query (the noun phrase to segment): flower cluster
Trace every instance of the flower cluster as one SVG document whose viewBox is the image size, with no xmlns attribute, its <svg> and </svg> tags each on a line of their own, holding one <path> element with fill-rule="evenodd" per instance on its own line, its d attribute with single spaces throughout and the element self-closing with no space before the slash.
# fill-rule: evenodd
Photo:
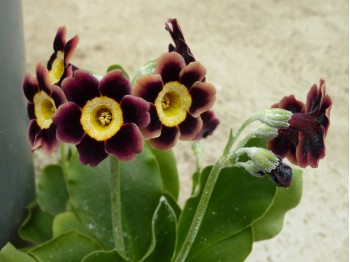
<svg viewBox="0 0 350 262">
<path fill-rule="evenodd" d="M 156 148 L 166 150 L 172 148 L 178 140 L 191 140 L 204 138 L 212 133 L 219 123 L 211 109 L 215 101 L 215 89 L 213 85 L 205 82 L 206 69 L 202 64 L 195 60 L 188 47 L 176 19 L 171 19 L 167 22 L 173 25 L 173 29 L 166 23 L 166 28 L 174 40 L 176 47 L 169 48 L 169 52 L 160 56 L 157 60 L 154 72 L 140 77 L 133 88 L 121 69 L 116 69 L 108 73 L 100 79 L 87 71 L 80 69 L 69 62 L 79 41 L 78 35 L 66 42 L 66 27 L 59 27 L 53 43 L 54 52 L 49 59 L 46 69 L 41 63 L 37 68 L 36 78 L 27 74 L 24 81 L 23 88 L 28 101 L 28 115 L 31 120 L 28 131 L 32 151 L 41 148 L 48 153 L 54 152 L 60 141 L 76 145 L 82 164 L 96 166 L 110 154 L 120 160 L 132 160 L 136 154 L 143 150 L 144 139 L 150 139 L 150 144 Z"/>
</svg>

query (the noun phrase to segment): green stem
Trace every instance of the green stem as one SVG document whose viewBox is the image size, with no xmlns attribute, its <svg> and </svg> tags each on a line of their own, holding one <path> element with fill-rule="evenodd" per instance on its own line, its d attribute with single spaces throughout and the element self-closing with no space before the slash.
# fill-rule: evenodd
<svg viewBox="0 0 350 262">
<path fill-rule="evenodd" d="M 111 156 L 110 157 L 111 183 L 111 200 L 112 208 L 111 206 L 112 215 L 112 219 L 113 233 L 115 245 L 117 251 L 121 256 L 126 256 L 126 252 L 124 240 L 123 235 L 121 205 L 121 184 L 120 165 L 119 161 L 115 158 Z"/>
<path fill-rule="evenodd" d="M 226 165 L 230 161 L 229 156 L 232 155 L 233 145 L 240 135 L 243 130 L 251 123 L 256 120 L 257 120 L 257 116 L 252 116 L 244 122 L 238 130 L 233 136 L 231 131 L 231 133 L 223 154 L 214 165 L 209 175 L 205 185 L 192 221 L 186 237 L 177 255 L 174 259 L 175 262 L 181 262 L 185 261 L 191 249 L 203 220 L 209 202 L 217 180 L 221 171 Z"/>
</svg>

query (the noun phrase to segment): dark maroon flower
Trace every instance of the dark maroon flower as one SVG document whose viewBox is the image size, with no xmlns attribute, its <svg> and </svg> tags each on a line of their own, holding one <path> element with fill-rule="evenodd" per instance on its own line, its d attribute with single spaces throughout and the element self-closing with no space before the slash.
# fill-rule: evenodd
<svg viewBox="0 0 350 262">
<path fill-rule="evenodd" d="M 289 121 L 290 126 L 286 129 L 279 129 L 277 137 L 269 142 L 268 147 L 276 154 L 282 157 L 286 157 L 293 163 L 301 167 L 310 166 L 314 168 L 318 166 L 318 161 L 325 156 L 325 139 L 330 122 L 330 110 L 332 105 L 332 101 L 329 95 L 326 95 L 325 82 L 321 79 L 319 89 L 315 83 L 311 88 L 307 96 L 307 100 L 306 105 L 299 101 L 292 95 L 284 98 L 277 104 L 272 106 L 275 107 L 285 109 L 290 111 L 293 113 L 292 117 Z"/>
<path fill-rule="evenodd" d="M 53 118 L 54 123 L 57 125 L 57 136 L 59 140 L 76 145 L 79 153 L 81 162 L 86 165 L 96 166 L 110 154 L 120 160 L 132 160 L 135 156 L 135 154 L 141 152 L 143 148 L 143 139 L 139 127 L 144 127 L 148 125 L 150 120 L 149 112 L 149 104 L 141 98 L 130 95 L 131 89 L 128 79 L 124 77 L 122 71 L 118 69 L 111 71 L 104 76 L 100 81 L 91 74 L 85 71 L 77 69 L 72 76 L 65 79 L 62 83 L 62 88 L 66 95 L 69 102 L 66 103 L 59 108 Z"/>
<path fill-rule="evenodd" d="M 289 187 L 292 180 L 292 178 L 293 172 L 291 167 L 281 161 L 281 159 L 278 155 L 277 157 L 278 159 L 278 163 L 274 169 L 273 169 L 268 173 L 271 178 L 271 179 L 277 186 L 284 187 Z"/>
<path fill-rule="evenodd" d="M 54 52 L 51 56 L 47 64 L 47 68 L 49 71 L 49 78 L 51 83 L 54 84 L 61 85 L 61 83 L 65 77 L 71 76 L 73 71 L 76 67 L 70 64 L 68 64 L 79 41 L 79 37 L 77 35 L 72 38 L 66 43 L 66 27 L 63 26 L 58 28 L 53 44 Z"/>
<path fill-rule="evenodd" d="M 176 19 L 168 19 L 167 23 L 165 24 L 165 28 L 170 34 L 175 44 L 175 46 L 171 44 L 169 44 L 169 52 L 170 52 L 174 51 L 178 53 L 185 59 L 186 65 L 190 63 L 195 61 L 195 59 L 189 47 L 186 42 L 183 34 L 179 24 L 178 23 Z"/>
<path fill-rule="evenodd" d="M 198 140 L 206 137 L 212 134 L 219 124 L 220 122 L 216 117 L 213 111 L 209 110 L 201 114 L 200 116 L 202 119 L 203 124 L 202 128 L 198 134 L 197 134 L 195 139 Z"/>
<path fill-rule="evenodd" d="M 141 130 L 146 138 L 151 138 L 150 141 L 154 147 L 165 150 L 174 146 L 178 139 L 183 140 L 193 140 L 202 127 L 202 120 L 200 115 L 210 109 L 214 103 L 216 91 L 213 85 L 203 82 L 206 73 L 206 69 L 198 62 L 193 62 L 187 65 L 183 57 L 175 52 L 170 52 L 162 55 L 157 61 L 154 74 L 143 75 L 137 81 L 133 90 L 134 95 L 141 97 L 150 103 L 150 109 L 151 121 L 149 125 Z"/>
<path fill-rule="evenodd" d="M 60 87 L 50 84 L 48 72 L 44 65 L 38 64 L 36 68 L 36 78 L 28 74 L 25 75 L 23 86 L 23 90 L 28 102 L 27 110 L 30 121 L 28 129 L 28 138 L 33 150 L 41 148 L 47 153 L 51 153 L 58 147 L 59 143 L 56 137 L 56 126 L 53 122 L 52 118 L 58 107 L 67 101 L 66 97 Z"/>
</svg>

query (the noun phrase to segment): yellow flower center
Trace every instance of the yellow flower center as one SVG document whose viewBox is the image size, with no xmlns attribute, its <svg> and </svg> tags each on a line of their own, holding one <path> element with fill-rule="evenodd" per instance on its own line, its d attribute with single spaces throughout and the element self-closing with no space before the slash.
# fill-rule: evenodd
<svg viewBox="0 0 350 262">
<path fill-rule="evenodd" d="M 49 79 L 51 84 L 57 83 L 59 81 L 63 74 L 64 70 L 64 52 L 62 51 L 58 51 L 54 60 L 52 64 L 51 70 L 49 72 Z"/>
<path fill-rule="evenodd" d="M 52 119 L 53 114 L 55 113 L 57 108 L 56 107 L 54 100 L 50 97 L 43 91 L 40 91 L 34 95 L 34 111 L 37 121 L 38 126 L 42 129 L 48 129 L 53 122 Z"/>
<path fill-rule="evenodd" d="M 92 138 L 98 141 L 104 141 L 110 138 L 116 134 L 119 130 L 123 124 L 123 120 L 122 111 L 119 104 L 114 100 L 108 97 L 103 96 L 101 97 L 96 97 L 86 103 L 82 110 L 82 115 L 80 120 L 83 130 Z"/>
<path fill-rule="evenodd" d="M 184 121 L 192 103 L 192 99 L 186 87 L 180 83 L 176 81 L 172 81 L 165 84 L 162 90 L 158 95 L 155 101 L 156 111 L 157 109 L 158 116 L 162 124 L 168 127 L 173 127 L 178 125 Z"/>
</svg>

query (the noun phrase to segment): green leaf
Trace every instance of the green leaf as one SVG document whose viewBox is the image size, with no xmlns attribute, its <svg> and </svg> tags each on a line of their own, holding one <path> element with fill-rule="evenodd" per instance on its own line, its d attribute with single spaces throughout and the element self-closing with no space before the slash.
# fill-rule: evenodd
<svg viewBox="0 0 350 262">
<path fill-rule="evenodd" d="M 81 259 L 90 253 L 97 250 L 101 249 L 101 246 L 93 239 L 87 236 L 75 231 L 71 231 L 63 234 L 58 237 L 51 240 L 41 245 L 30 250 L 29 253 L 35 257 L 43 261 L 58 262 L 74 262 L 81 261 Z"/>
<path fill-rule="evenodd" d="M 149 149 L 146 147 L 133 161 L 120 163 L 121 182 L 122 186 L 121 195 L 121 206 L 123 233 L 127 256 L 132 260 L 138 260 L 142 258 L 147 251 L 152 239 L 152 218 L 162 191 L 162 183 L 157 161 Z M 89 234 L 95 238 L 108 250 L 114 249 L 114 244 L 111 211 L 111 190 L 110 185 L 111 177 L 108 158 L 95 168 L 81 165 L 77 154 L 72 156 L 68 169 L 69 175 L 69 191 L 71 198 L 71 202 L 78 217 Z"/>
<path fill-rule="evenodd" d="M 108 159 L 100 163 L 101 164 L 94 168 L 87 166 L 81 165 L 77 151 L 71 157 L 68 167 L 68 188 L 70 197 L 70 201 L 79 219 L 82 223 L 85 229 L 101 243 L 105 249 L 114 249 L 114 244 L 111 217 L 110 175 L 109 168 L 109 163 Z"/>
<path fill-rule="evenodd" d="M 122 188 L 121 192 L 122 206 L 122 219 L 123 225 L 124 241 L 126 248 L 126 252 L 130 260 L 139 260 L 144 256 L 148 249 L 152 238 L 152 225 L 153 215 L 158 205 L 162 190 L 162 181 L 157 161 L 151 151 L 146 146 L 142 153 L 138 154 L 133 162 L 121 162 L 121 180 Z"/>
<path fill-rule="evenodd" d="M 276 190 L 275 186 L 268 177 L 261 178 L 250 175 L 243 168 L 231 167 L 223 169 L 220 173 L 196 238 L 187 258 L 190 259 L 197 254 L 210 247 L 222 239 L 226 239 L 236 234 L 249 226 L 256 220 L 263 215 L 272 203 Z M 182 244 L 185 238 L 196 209 L 206 181 L 211 169 L 212 168 L 208 167 L 203 170 L 200 179 L 200 190 L 199 194 L 189 199 L 187 202 L 180 218 L 177 252 Z"/>
<path fill-rule="evenodd" d="M 110 65 L 107 69 L 107 71 L 106 69 L 107 73 L 113 70 L 117 69 L 121 70 L 124 76 L 128 79 L 129 79 L 129 77 L 127 73 L 121 65 L 117 64 L 112 64 L 114 65 Z"/>
<path fill-rule="evenodd" d="M 153 148 L 149 146 L 149 147 L 156 158 L 158 162 L 161 176 L 162 176 L 163 188 L 165 192 L 169 192 L 173 197 L 176 201 L 178 199 L 179 191 L 179 178 L 176 161 L 174 154 L 172 150 L 163 151 L 158 149 Z"/>
<path fill-rule="evenodd" d="M 172 256 L 175 250 L 176 234 L 176 227 L 177 221 L 175 213 L 171 206 L 165 197 L 161 197 L 159 204 L 157 208 L 153 217 L 152 224 L 152 242 L 149 250 L 145 257 L 142 261 L 152 262 L 161 261 L 170 261 Z"/>
<path fill-rule="evenodd" d="M 109 251 L 96 251 L 86 256 L 82 261 L 83 262 L 126 262 L 127 260 L 122 257 L 118 254 L 116 250 L 113 250 Z"/>
<path fill-rule="evenodd" d="M 36 262 L 38 261 L 29 255 L 16 249 L 11 243 L 8 243 L 1 249 L 0 254 L 0 261 L 3 262 Z"/>
<path fill-rule="evenodd" d="M 228 238 L 219 241 L 213 245 L 199 253 L 194 256 L 190 261 L 213 262 L 211 261 L 232 262 L 240 262 L 244 261 L 247 256 L 249 255 L 252 249 L 253 240 L 253 236 L 251 227 L 248 228 Z"/>
<path fill-rule="evenodd" d="M 298 205 L 301 199 L 302 193 L 302 171 L 294 169 L 293 172 L 293 176 L 291 185 L 288 189 L 284 188 L 277 188 L 277 191 L 275 199 L 272 205 L 266 213 L 258 220 L 252 225 L 254 233 L 254 240 L 257 241 L 263 240 L 271 238 L 275 236 L 282 230 L 284 217 L 287 212 Z"/>
<path fill-rule="evenodd" d="M 52 226 L 53 216 L 50 214 L 40 209 L 40 208 L 36 202 L 34 202 L 27 207 L 28 215 L 23 223 L 20 227 L 19 232 L 20 237 L 25 240 L 35 243 L 41 243 L 46 241 L 52 238 Z"/>
<path fill-rule="evenodd" d="M 69 231 L 75 230 L 84 234 L 89 235 L 89 232 L 87 231 L 82 223 L 74 211 L 67 211 L 56 215 L 53 221 L 53 237 L 57 237 L 60 235 Z"/>
<path fill-rule="evenodd" d="M 143 65 L 136 73 L 134 77 L 131 82 L 131 83 L 133 87 L 137 80 L 137 79 L 143 75 L 150 74 L 154 72 L 157 60 L 153 60 Z"/>
<path fill-rule="evenodd" d="M 37 195 L 37 201 L 41 209 L 53 215 L 55 215 L 66 210 L 67 203 L 69 198 L 65 182 L 64 175 L 61 165 L 47 165 L 43 170 L 39 178 L 39 181 Z"/>
</svg>

